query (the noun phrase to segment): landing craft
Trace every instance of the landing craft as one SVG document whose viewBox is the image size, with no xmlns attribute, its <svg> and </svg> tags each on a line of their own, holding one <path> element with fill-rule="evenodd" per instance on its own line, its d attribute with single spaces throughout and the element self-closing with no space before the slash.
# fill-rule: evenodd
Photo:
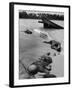
<svg viewBox="0 0 72 90">
<path fill-rule="evenodd" d="M 53 22 L 47 18 L 46 17 L 42 17 L 42 21 L 38 21 L 39 23 L 43 23 L 44 27 L 44 28 L 55 29 L 63 29 L 65 28 Z"/>
</svg>

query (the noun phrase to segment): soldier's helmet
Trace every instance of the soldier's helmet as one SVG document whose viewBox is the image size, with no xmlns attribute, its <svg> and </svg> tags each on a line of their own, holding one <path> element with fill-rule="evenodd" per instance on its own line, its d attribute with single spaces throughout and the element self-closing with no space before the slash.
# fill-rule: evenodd
<svg viewBox="0 0 72 90">
<path fill-rule="evenodd" d="M 28 71 L 30 75 L 34 75 L 38 72 L 38 68 L 37 65 L 33 64 L 32 64 L 28 67 Z"/>
</svg>

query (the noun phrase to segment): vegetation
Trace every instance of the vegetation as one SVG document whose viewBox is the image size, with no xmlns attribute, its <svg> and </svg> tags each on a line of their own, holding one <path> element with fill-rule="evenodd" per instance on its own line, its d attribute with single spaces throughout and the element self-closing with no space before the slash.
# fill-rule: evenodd
<svg viewBox="0 0 72 90">
<path fill-rule="evenodd" d="M 40 18 L 45 17 L 51 20 L 64 20 L 64 15 L 52 14 L 39 13 L 35 14 L 37 13 L 27 13 L 24 11 L 19 13 L 19 18 L 23 18 L 26 19 L 24 18 L 29 19 L 42 19 Z"/>
</svg>

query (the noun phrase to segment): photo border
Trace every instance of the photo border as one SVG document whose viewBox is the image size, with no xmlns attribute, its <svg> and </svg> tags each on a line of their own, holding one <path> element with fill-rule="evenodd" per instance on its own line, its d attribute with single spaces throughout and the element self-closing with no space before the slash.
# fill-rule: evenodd
<svg viewBox="0 0 72 90">
<path fill-rule="evenodd" d="M 53 85 L 59 85 L 66 84 L 70 84 L 70 6 L 68 5 L 59 5 L 45 4 L 39 4 L 35 3 L 37 4 L 33 3 L 24 3 L 14 2 L 10 2 L 9 5 L 9 86 L 12 87 L 27 87 L 31 86 L 29 87 L 34 86 L 40 86 Z M 69 25 L 69 29 L 68 33 L 69 37 L 69 48 L 68 46 L 69 50 L 68 52 L 69 54 L 69 75 L 68 80 L 69 78 L 68 82 L 57 83 L 53 83 L 49 84 L 50 83 L 46 84 L 41 84 L 27 85 L 19 85 L 15 86 L 17 85 L 14 86 L 14 5 L 29 5 L 38 6 L 42 6 L 49 7 L 47 6 L 52 7 L 59 7 L 68 8 L 69 10 L 69 18 L 68 16 L 69 20 L 68 19 L 69 23 L 68 21 Z"/>
</svg>

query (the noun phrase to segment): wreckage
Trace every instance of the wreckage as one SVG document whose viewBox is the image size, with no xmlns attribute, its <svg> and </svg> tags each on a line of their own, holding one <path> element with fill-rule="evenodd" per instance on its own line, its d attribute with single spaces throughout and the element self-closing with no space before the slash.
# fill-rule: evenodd
<svg viewBox="0 0 72 90">
<path fill-rule="evenodd" d="M 27 29 L 26 31 L 21 31 L 27 34 L 32 34 L 32 31 L 31 31 Z"/>
<path fill-rule="evenodd" d="M 61 52 L 61 43 L 57 41 L 53 40 L 48 41 L 50 42 L 44 41 L 43 42 L 43 43 L 50 44 L 51 45 L 51 49 L 53 49 L 57 51 L 57 52 Z"/>
<path fill-rule="evenodd" d="M 28 70 L 29 75 L 33 76 L 37 74 L 38 72 L 43 73 L 45 73 L 45 75 L 43 75 L 43 79 L 44 78 L 56 77 L 56 75 L 50 74 L 51 69 L 51 65 L 50 65 L 52 62 L 52 58 L 46 55 L 44 55 L 40 57 L 39 60 L 38 60 L 34 62 L 29 66 L 27 70 Z"/>
<path fill-rule="evenodd" d="M 44 28 L 53 29 L 63 29 L 65 28 L 53 22 L 47 18 L 46 17 L 42 17 L 42 21 L 38 21 L 39 23 L 43 23 L 44 27 Z"/>
</svg>

